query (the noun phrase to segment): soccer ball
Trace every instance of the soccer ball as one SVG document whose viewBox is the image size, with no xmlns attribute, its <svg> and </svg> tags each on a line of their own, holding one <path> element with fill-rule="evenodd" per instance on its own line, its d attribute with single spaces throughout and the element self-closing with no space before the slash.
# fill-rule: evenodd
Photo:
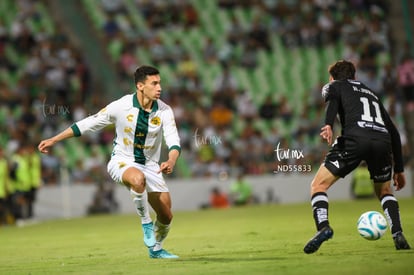
<svg viewBox="0 0 414 275">
<path fill-rule="evenodd" d="M 386 231 L 387 227 L 387 222 L 383 215 L 376 211 L 369 211 L 362 214 L 358 220 L 357 224 L 357 228 L 360 235 L 364 238 L 368 240 L 378 240 L 383 236 Z"/>
</svg>

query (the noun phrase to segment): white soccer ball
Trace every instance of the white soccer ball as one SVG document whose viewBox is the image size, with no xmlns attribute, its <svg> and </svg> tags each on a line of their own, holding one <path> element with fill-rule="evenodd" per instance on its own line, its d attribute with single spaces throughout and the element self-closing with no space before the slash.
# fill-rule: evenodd
<svg viewBox="0 0 414 275">
<path fill-rule="evenodd" d="M 387 227 L 387 222 L 384 216 L 380 213 L 376 211 L 369 211 L 362 214 L 358 220 L 357 224 L 357 228 L 360 235 L 364 238 L 368 240 L 378 240 L 383 236 L 386 231 Z"/>
</svg>

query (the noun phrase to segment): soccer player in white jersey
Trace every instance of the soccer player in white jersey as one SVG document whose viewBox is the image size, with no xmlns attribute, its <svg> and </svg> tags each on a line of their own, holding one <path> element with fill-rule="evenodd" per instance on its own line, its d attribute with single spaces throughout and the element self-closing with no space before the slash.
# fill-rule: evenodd
<svg viewBox="0 0 414 275">
<path fill-rule="evenodd" d="M 112 102 L 96 114 L 88 117 L 75 123 L 70 127 L 51 138 L 41 141 L 38 148 L 41 153 L 48 153 L 48 148 L 65 139 L 97 131 L 109 125 L 114 124 L 116 133 L 111 158 L 107 166 L 108 172 L 114 181 L 128 187 L 138 214 L 141 218 L 145 244 L 149 249 L 149 258 L 179 258 L 162 248 L 163 241 L 167 237 L 172 219 L 171 202 L 170 194 L 162 173 L 168 174 L 172 173 L 181 149 L 179 138 L 172 109 L 167 104 L 160 100 L 161 90 L 161 80 L 159 71 L 155 68 L 150 66 L 140 66 L 135 72 L 134 76 L 135 80 L 136 92 L 132 94 L 126 95 L 117 100 Z M 159 164 L 163 137 L 169 150 L 167 160 Z M 154 224 L 150 216 L 148 201 L 157 215 Z"/>
</svg>

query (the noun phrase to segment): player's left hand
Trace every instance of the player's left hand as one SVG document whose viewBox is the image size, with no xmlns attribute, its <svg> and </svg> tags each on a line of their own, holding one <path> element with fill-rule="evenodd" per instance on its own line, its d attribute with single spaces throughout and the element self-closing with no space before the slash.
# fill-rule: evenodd
<svg viewBox="0 0 414 275">
<path fill-rule="evenodd" d="M 160 164 L 160 171 L 159 169 L 158 173 L 164 172 L 163 173 L 167 174 L 171 174 L 172 173 L 174 168 L 174 164 L 169 161 L 165 161 Z"/>
<path fill-rule="evenodd" d="M 404 173 L 403 172 L 401 173 L 394 173 L 393 178 L 394 183 L 392 184 L 395 186 L 395 190 L 398 191 L 402 189 L 405 185 L 406 182 Z"/>
</svg>

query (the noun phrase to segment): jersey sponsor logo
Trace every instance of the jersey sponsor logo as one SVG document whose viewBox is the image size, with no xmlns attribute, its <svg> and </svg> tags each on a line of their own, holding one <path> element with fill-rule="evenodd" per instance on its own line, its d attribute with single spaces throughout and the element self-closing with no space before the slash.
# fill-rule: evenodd
<svg viewBox="0 0 414 275">
<path fill-rule="evenodd" d="M 152 118 L 150 122 L 152 124 L 158 126 L 161 124 L 161 120 L 157 115 L 156 117 Z"/>
<path fill-rule="evenodd" d="M 134 144 L 135 149 L 136 148 L 145 150 L 149 149 L 153 149 L 156 147 L 152 145 L 150 145 Z"/>
<path fill-rule="evenodd" d="M 330 163 L 331 163 L 336 167 L 339 169 L 340 168 L 339 163 L 339 161 L 337 160 L 335 161 L 330 161 Z"/>
<path fill-rule="evenodd" d="M 364 121 L 358 121 L 357 123 L 359 127 L 367 129 L 371 129 L 377 131 L 385 133 L 388 133 L 387 129 L 384 127 L 378 126 L 373 123 L 368 122 Z"/>
</svg>

